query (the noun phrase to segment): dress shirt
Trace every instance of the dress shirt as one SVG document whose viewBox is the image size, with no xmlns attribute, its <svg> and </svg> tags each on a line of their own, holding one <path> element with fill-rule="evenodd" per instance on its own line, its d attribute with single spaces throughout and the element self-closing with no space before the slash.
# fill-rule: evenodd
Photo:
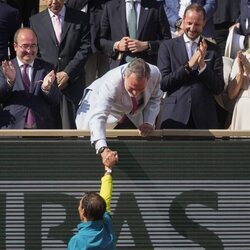
<svg viewBox="0 0 250 250">
<path fill-rule="evenodd" d="M 37 82 L 33 83 L 32 80 L 33 69 L 34 61 L 30 63 L 26 70 L 27 73 L 30 81 L 31 86 L 33 84 L 40 84 L 41 86 L 41 90 L 46 94 L 50 93 L 42 88 L 43 79 L 41 79 Z M 19 65 L 20 71 L 21 73 L 22 68 L 24 64 L 25 63 L 21 62 L 17 57 L 18 66 Z"/>
<path fill-rule="evenodd" d="M 63 27 L 65 14 L 66 10 L 66 8 L 64 5 L 63 7 L 59 13 L 58 12 L 58 16 L 60 19 L 62 27 Z M 48 9 L 50 17 L 52 22 L 53 27 L 54 29 L 54 23 L 53 19 L 55 15 L 55 14 Z"/>
<path fill-rule="evenodd" d="M 195 42 L 196 46 L 197 47 L 193 50 L 196 51 L 198 46 L 198 45 L 201 38 L 200 36 L 193 41 L 188 38 L 184 32 L 184 35 L 183 36 L 185 44 L 187 53 L 189 54 L 188 51 L 189 51 L 189 47 L 192 45 L 190 44 Z M 205 65 L 202 69 L 198 69 L 199 74 L 201 74 L 206 68 L 206 63 Z"/>
<path fill-rule="evenodd" d="M 125 0 L 126 4 L 126 18 L 128 23 L 130 10 L 132 7 L 133 6 L 129 3 L 133 2 L 136 2 L 136 6 L 137 18 L 137 27 L 138 29 L 139 18 L 141 7 L 141 0 Z"/>
<path fill-rule="evenodd" d="M 189 54 L 190 47 L 193 42 L 195 42 L 196 46 L 195 50 L 193 51 L 196 51 L 200 38 L 200 36 L 193 41 L 188 38 L 184 32 L 183 39 L 184 37 L 184 39 L 187 53 Z"/>
<path fill-rule="evenodd" d="M 34 61 L 30 63 L 26 70 L 28 76 L 30 81 L 30 83 L 32 83 L 31 80 L 32 79 L 33 67 Z M 17 60 L 20 70 L 21 71 L 24 64 L 25 63 L 21 62 L 17 57 Z"/>
</svg>

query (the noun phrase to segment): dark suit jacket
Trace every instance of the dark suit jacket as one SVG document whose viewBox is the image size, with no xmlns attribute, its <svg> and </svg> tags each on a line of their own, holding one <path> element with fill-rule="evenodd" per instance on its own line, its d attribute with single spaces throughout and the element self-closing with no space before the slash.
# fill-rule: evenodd
<svg viewBox="0 0 250 250">
<path fill-rule="evenodd" d="M 143 41 L 149 41 L 151 45 L 151 50 L 141 52 L 133 55 L 143 58 L 146 61 L 152 64 L 156 64 L 159 45 L 162 40 L 171 38 L 170 29 L 168 21 L 163 8 L 163 3 L 152 0 L 142 0 L 137 34 L 137 39 Z M 120 40 L 123 37 L 129 35 L 127 26 L 126 15 L 126 6 L 124 0 L 112 0 L 107 2 L 104 8 L 101 23 L 100 47 L 104 53 L 111 57 L 111 69 L 121 64 L 125 63 L 124 56 L 125 58 L 125 53 L 123 54 L 123 58 L 117 61 L 118 53 L 112 50 L 115 42 Z"/>
<path fill-rule="evenodd" d="M 13 46 L 13 42 L 14 34 L 18 28 L 20 28 L 21 25 L 19 15 L 19 11 L 16 9 L 12 7 L 7 4 L 0 2 L 0 62 L 1 62 L 8 59 L 8 47 L 10 50 L 10 58 L 14 58 L 15 56 L 15 52 Z"/>
<path fill-rule="evenodd" d="M 213 18 L 215 26 L 216 25 L 221 25 L 225 24 L 226 25 L 222 27 L 224 28 L 228 28 L 235 23 L 240 13 L 240 1 L 228 0 L 219 0 L 218 2 L 218 6 L 216 11 L 214 14 L 214 18 Z"/>
<path fill-rule="evenodd" d="M 245 35 L 249 35 L 250 33 L 250 8 L 248 8 L 248 0 L 241 0 L 240 11 L 240 21 L 242 33 Z M 246 29 L 246 19 L 248 19 L 248 29 Z"/>
<path fill-rule="evenodd" d="M 89 21 L 87 15 L 80 11 L 67 7 L 66 10 L 64 19 L 64 23 L 60 45 L 58 45 L 51 20 L 49 13 L 47 9 L 31 17 L 30 20 L 31 27 L 36 32 L 38 39 L 39 52 L 42 59 L 54 65 L 57 71 L 64 71 L 70 76 L 69 84 L 62 92 L 67 98 L 77 106 L 82 96 L 85 87 L 84 80 L 84 67 L 90 48 L 90 42 Z"/>
<path fill-rule="evenodd" d="M 39 5 L 40 1 L 38 0 L 6 0 L 7 3 L 20 11 L 21 22 L 22 22 L 24 27 L 28 27 L 29 25 L 29 17 L 39 12 Z"/>
<path fill-rule="evenodd" d="M 99 37 L 100 33 L 100 26 L 102 13 L 104 5 L 108 0 L 66 0 L 65 3 L 68 6 L 75 9 L 81 10 L 87 3 L 88 5 L 88 10 L 87 12 L 89 16 L 90 27 L 91 41 L 91 45 L 92 53 L 94 53 L 98 51 L 100 46 L 99 45 L 99 39 L 96 39 Z"/>
<path fill-rule="evenodd" d="M 53 84 L 48 94 L 45 94 L 41 89 L 41 82 L 38 83 L 37 81 L 43 80 L 46 75 L 53 69 L 53 66 L 39 59 L 35 59 L 33 67 L 33 72 L 30 89 L 28 95 L 26 94 L 22 80 L 20 69 L 16 59 L 12 61 L 16 70 L 16 80 L 14 84 L 13 88 L 10 88 L 6 81 L 1 68 L 0 75 L 0 102 L 4 108 L 0 112 L 0 128 L 19 129 L 23 129 L 28 108 L 31 108 L 36 119 L 37 127 L 39 129 L 46 129 L 55 128 L 55 122 L 53 112 L 55 106 L 59 104 L 61 96 L 60 92 L 57 87 L 57 84 Z"/>
<path fill-rule="evenodd" d="M 183 66 L 188 62 L 188 57 L 183 36 L 181 36 L 171 40 L 165 41 L 160 45 L 158 60 L 158 66 L 162 74 L 162 82 L 161 89 L 165 92 L 167 92 L 167 96 L 164 101 L 164 107 L 161 116 L 162 121 L 168 120 L 177 124 L 187 124 L 191 113 L 191 111 L 196 127 L 200 129 L 218 128 L 218 120 L 216 108 L 216 104 L 213 94 L 218 95 L 224 90 L 223 71 L 223 65 L 219 47 L 212 43 L 206 41 L 208 46 L 205 58 L 205 61 L 207 65 L 206 69 L 199 75 L 195 73 L 188 73 Z"/>
</svg>

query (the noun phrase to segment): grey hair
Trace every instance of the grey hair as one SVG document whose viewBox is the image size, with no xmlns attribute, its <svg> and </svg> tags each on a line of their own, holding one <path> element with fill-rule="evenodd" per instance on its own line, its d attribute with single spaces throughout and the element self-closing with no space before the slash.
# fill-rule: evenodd
<svg viewBox="0 0 250 250">
<path fill-rule="evenodd" d="M 132 60 L 128 65 L 125 71 L 125 77 L 129 77 L 133 72 L 135 74 L 137 79 L 142 79 L 146 77 L 148 80 L 150 76 L 150 68 L 148 64 L 142 59 L 141 58 L 137 58 L 137 59 Z"/>
</svg>

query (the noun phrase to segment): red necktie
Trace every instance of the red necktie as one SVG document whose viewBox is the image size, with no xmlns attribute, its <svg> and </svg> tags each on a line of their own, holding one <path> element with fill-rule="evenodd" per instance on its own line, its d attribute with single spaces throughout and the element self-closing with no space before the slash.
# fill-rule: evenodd
<svg viewBox="0 0 250 250">
<path fill-rule="evenodd" d="M 138 108 L 138 103 L 136 97 L 131 97 L 132 105 L 132 109 L 130 113 L 133 114 L 135 113 Z"/>
<path fill-rule="evenodd" d="M 30 85 L 30 81 L 27 73 L 27 68 L 30 66 L 27 64 L 23 64 L 21 72 L 23 83 L 25 90 L 26 94 L 30 93 L 29 92 Z"/>
</svg>

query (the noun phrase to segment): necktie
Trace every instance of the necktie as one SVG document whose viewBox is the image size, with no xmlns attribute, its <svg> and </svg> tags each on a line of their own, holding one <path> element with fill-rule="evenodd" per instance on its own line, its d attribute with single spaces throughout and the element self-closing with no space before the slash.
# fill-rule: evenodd
<svg viewBox="0 0 250 250">
<path fill-rule="evenodd" d="M 22 67 L 21 73 L 24 87 L 25 89 L 25 91 L 28 95 L 30 86 L 30 81 L 27 73 L 27 69 L 29 66 L 28 64 L 24 64 Z"/>
<path fill-rule="evenodd" d="M 27 68 L 30 66 L 26 64 L 25 63 L 22 67 L 21 73 L 24 87 L 25 91 L 27 95 L 28 96 L 29 96 L 30 82 L 27 72 Z M 28 128 L 33 128 L 35 123 L 35 118 L 31 109 L 29 108 L 26 115 L 25 122 Z"/>
<path fill-rule="evenodd" d="M 128 26 L 129 34 L 130 38 L 136 38 L 137 30 L 137 17 L 136 6 L 136 2 L 134 1 L 130 1 L 130 5 L 131 5 L 130 11 L 128 17 Z"/>
<path fill-rule="evenodd" d="M 62 26 L 61 21 L 60 15 L 54 15 L 53 18 L 54 25 L 54 29 L 58 43 L 62 42 L 61 41 Z"/>
<path fill-rule="evenodd" d="M 136 97 L 131 97 L 132 105 L 132 109 L 130 113 L 133 114 L 135 113 L 138 108 L 138 103 Z"/>
<path fill-rule="evenodd" d="M 195 52 L 196 50 L 196 42 L 194 42 L 190 41 L 188 45 L 190 46 L 188 46 L 189 50 L 188 48 L 188 52 L 189 60 Z"/>
<path fill-rule="evenodd" d="M 132 38 L 136 38 L 137 32 L 137 16 L 136 5 L 136 1 L 131 1 L 129 2 L 131 6 L 128 17 L 128 25 L 129 37 Z M 134 57 L 130 56 L 126 56 L 125 60 L 128 62 L 132 61 Z"/>
</svg>

